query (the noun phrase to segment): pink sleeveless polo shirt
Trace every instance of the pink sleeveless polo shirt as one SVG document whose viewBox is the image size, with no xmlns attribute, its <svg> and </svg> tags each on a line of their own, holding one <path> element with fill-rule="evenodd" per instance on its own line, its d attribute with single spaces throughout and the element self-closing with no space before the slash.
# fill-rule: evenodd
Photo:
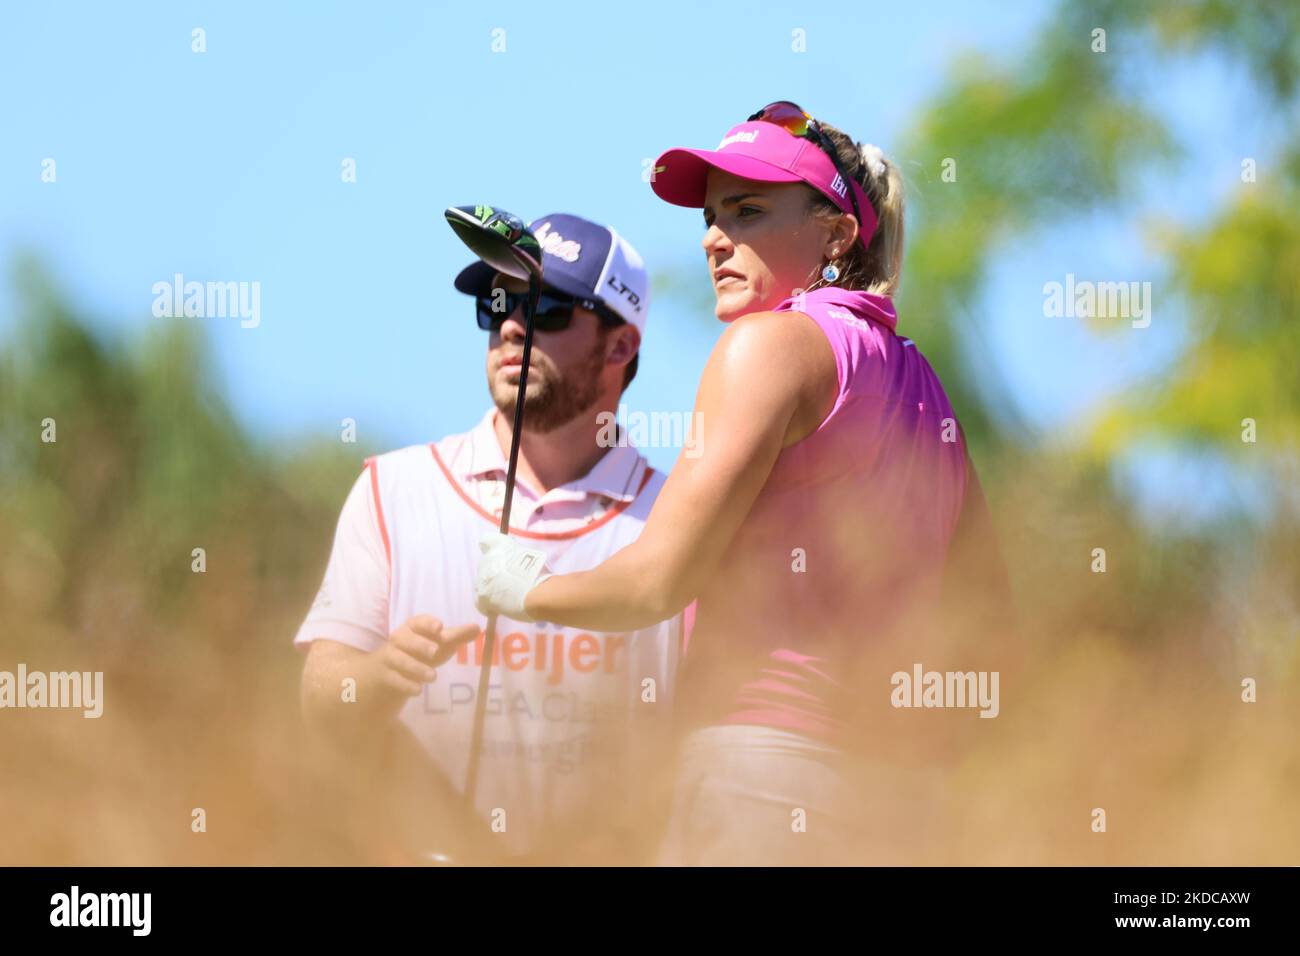
<svg viewBox="0 0 1300 956">
<path fill-rule="evenodd" d="M 700 596 L 680 676 L 679 699 L 686 728 L 723 724 L 751 724 L 781 728 L 833 743 L 840 742 L 844 696 L 864 691 L 844 685 L 858 653 L 910 605 L 937 596 L 944 561 L 966 491 L 965 447 L 951 406 L 936 375 L 912 342 L 895 334 L 896 314 L 888 298 L 826 286 L 782 302 L 774 311 L 801 311 L 817 323 L 834 349 L 839 392 L 831 412 L 814 433 L 782 451 L 751 511 Z"/>
</svg>

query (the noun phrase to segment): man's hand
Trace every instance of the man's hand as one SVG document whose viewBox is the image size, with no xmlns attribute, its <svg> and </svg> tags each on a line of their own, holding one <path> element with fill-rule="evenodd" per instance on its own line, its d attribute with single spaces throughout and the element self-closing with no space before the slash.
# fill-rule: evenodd
<svg viewBox="0 0 1300 956">
<path fill-rule="evenodd" d="M 429 614 L 417 614 L 391 634 L 385 645 L 368 656 L 368 679 L 357 683 L 357 697 L 365 688 L 381 699 L 373 702 L 382 717 L 393 717 L 406 703 L 408 697 L 414 697 L 438 676 L 438 668 L 448 662 L 461 644 L 467 644 L 481 633 L 476 623 L 457 627 L 443 627 L 441 621 Z"/>
<path fill-rule="evenodd" d="M 356 818 L 359 832 L 387 842 L 409 840 L 468 853 L 471 824 L 477 822 L 471 810 L 462 807 L 458 792 L 430 758 L 407 726 L 395 718 L 402 708 L 461 647 L 482 633 L 478 623 L 451 628 L 427 613 L 407 619 L 377 650 L 369 651 L 322 637 L 311 643 L 302 675 L 302 709 L 320 786 L 327 797 Z"/>
<path fill-rule="evenodd" d="M 421 692 L 424 685 L 435 678 L 436 669 L 448 660 L 459 647 L 475 639 L 481 631 L 477 623 L 448 629 L 436 618 L 428 614 L 411 617 L 390 635 L 384 646 L 370 653 L 326 638 L 312 642 L 304 667 L 302 683 L 302 706 L 308 724 L 320 726 L 327 736 L 348 736 L 366 727 L 385 726 L 411 697 Z M 355 702 L 345 701 L 342 691 L 344 679 L 355 680 Z"/>
<path fill-rule="evenodd" d="M 413 616 L 392 633 L 384 646 L 369 655 L 370 680 L 366 682 L 373 692 L 384 696 L 394 715 L 407 699 L 422 692 L 423 686 L 436 678 L 436 669 L 452 657 L 459 647 L 475 639 L 481 633 L 478 624 L 446 628 L 439 619 L 427 614 Z"/>
</svg>

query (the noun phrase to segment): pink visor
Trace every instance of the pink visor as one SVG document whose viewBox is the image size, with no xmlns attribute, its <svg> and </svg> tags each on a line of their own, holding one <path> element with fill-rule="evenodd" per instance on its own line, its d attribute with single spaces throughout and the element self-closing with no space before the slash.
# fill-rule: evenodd
<svg viewBox="0 0 1300 956">
<path fill-rule="evenodd" d="M 855 180 L 846 182 L 839 174 L 834 163 L 817 143 L 794 135 L 774 123 L 754 121 L 740 124 L 730 130 L 715 150 L 676 148 L 665 151 L 655 162 L 652 188 L 659 197 L 672 204 L 695 208 L 704 207 L 708 168 L 714 167 L 742 178 L 765 182 L 804 182 L 821 192 L 845 213 L 854 213 L 847 189 L 853 189 L 864 221 L 858 225 L 863 245 L 868 246 L 877 226 L 874 209 L 861 186 Z"/>
</svg>

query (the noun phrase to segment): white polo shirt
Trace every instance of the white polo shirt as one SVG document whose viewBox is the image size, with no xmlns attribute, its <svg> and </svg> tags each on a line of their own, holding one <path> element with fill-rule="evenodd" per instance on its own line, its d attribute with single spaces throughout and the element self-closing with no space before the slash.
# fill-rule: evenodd
<svg viewBox="0 0 1300 956">
<path fill-rule="evenodd" d="M 475 810 L 486 820 L 497 824 L 511 852 L 529 852 L 545 839 L 547 828 L 568 827 L 590 817 L 652 770 L 638 761 L 656 755 L 670 728 L 672 691 L 682 637 L 681 615 L 649 628 L 622 634 L 590 633 L 570 628 L 498 618 Z M 428 612 L 450 626 L 487 622 L 474 606 L 473 580 L 481 535 L 498 527 L 508 463 L 492 427 L 497 411 L 492 408 L 472 431 L 370 458 L 344 503 L 323 585 L 293 643 L 302 650 L 321 637 L 373 652 L 409 617 Z M 636 539 L 665 480 L 632 446 L 611 447 L 586 476 L 542 494 L 518 478 L 512 508 L 511 535 L 547 553 L 549 567 L 558 574 L 590 569 Z M 465 646 L 398 715 L 455 787 L 463 789 L 483 642 Z"/>
</svg>

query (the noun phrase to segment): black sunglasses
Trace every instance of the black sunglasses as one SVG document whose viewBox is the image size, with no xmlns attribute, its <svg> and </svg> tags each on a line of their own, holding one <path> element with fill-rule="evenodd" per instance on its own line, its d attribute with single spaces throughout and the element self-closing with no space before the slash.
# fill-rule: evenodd
<svg viewBox="0 0 1300 956">
<path fill-rule="evenodd" d="M 780 126 L 793 135 L 806 139 L 816 144 L 831 160 L 837 172 L 845 183 L 854 213 L 861 230 L 863 221 L 851 180 L 838 159 L 836 148 L 827 135 L 822 131 L 814 118 L 795 103 L 788 101 L 775 101 L 749 116 L 748 121 L 761 121 Z"/>
<path fill-rule="evenodd" d="M 602 303 L 589 299 L 569 296 L 559 293 L 545 291 L 540 295 L 534 318 L 534 327 L 537 331 L 548 332 L 562 331 L 571 324 L 575 307 L 579 306 L 597 314 L 605 326 L 621 325 L 626 321 Z M 523 307 L 527 297 L 527 292 L 511 292 L 500 290 L 500 295 L 480 295 L 475 297 L 477 323 L 480 329 L 487 331 L 498 331 L 505 320 Z"/>
</svg>

